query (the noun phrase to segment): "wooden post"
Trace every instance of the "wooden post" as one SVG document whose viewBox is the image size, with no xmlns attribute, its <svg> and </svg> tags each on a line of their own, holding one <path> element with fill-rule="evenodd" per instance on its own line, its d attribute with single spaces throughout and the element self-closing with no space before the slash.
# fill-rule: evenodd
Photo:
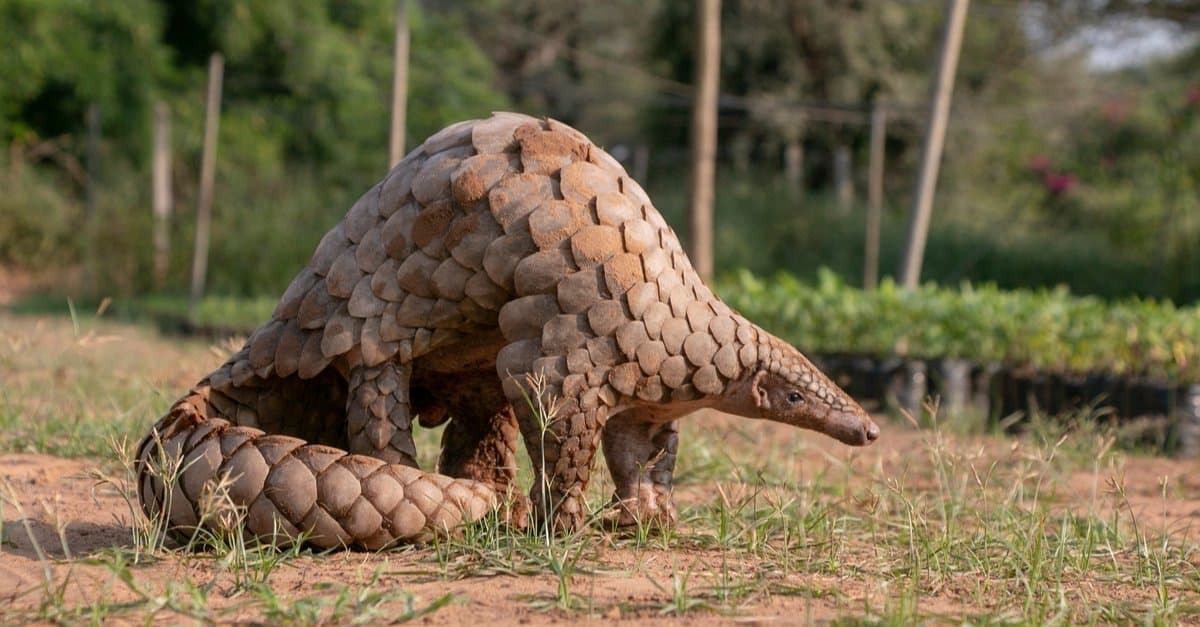
<svg viewBox="0 0 1200 627">
<path fill-rule="evenodd" d="M 943 43 L 933 88 L 933 95 L 924 143 L 918 183 L 914 192 L 914 199 L 901 271 L 901 284 L 908 289 L 914 289 L 918 286 L 931 213 L 933 199 L 944 141 L 948 114 L 969 0 L 947 0 L 948 14 L 943 35 Z"/>
<path fill-rule="evenodd" d="M 713 212 L 717 124 L 720 36 L 720 0 L 698 0 L 696 87 L 692 113 L 691 146 L 692 155 L 690 196 L 691 258 L 697 272 L 702 278 L 709 279 L 713 271 Z"/>
<path fill-rule="evenodd" d="M 854 197 L 852 167 L 852 159 L 850 147 L 844 143 L 838 142 L 834 148 L 834 169 L 835 192 L 839 209 L 844 213 L 848 212 L 853 203 Z"/>
<path fill-rule="evenodd" d="M 785 177 L 789 185 L 796 189 L 802 189 L 803 185 L 804 163 L 804 151 L 802 138 L 798 136 L 790 138 L 786 141 L 784 149 Z"/>
<path fill-rule="evenodd" d="M 169 236 L 168 223 L 173 203 L 171 182 L 170 129 L 169 109 L 164 102 L 157 102 L 154 107 L 152 139 L 152 177 L 153 245 L 154 250 L 153 267 L 155 286 L 161 288 L 165 282 L 169 261 Z"/>
<path fill-rule="evenodd" d="M 864 289 L 868 291 L 874 290 L 878 283 L 878 273 L 883 193 L 886 130 L 886 110 L 877 100 L 873 105 L 870 130 L 870 151 L 869 172 L 864 261 Z"/>
<path fill-rule="evenodd" d="M 389 170 L 402 160 L 404 153 L 406 122 L 407 84 L 410 37 L 407 10 L 407 0 L 396 0 L 393 69 L 393 84 L 389 162 Z"/>
<path fill-rule="evenodd" d="M 99 160 L 99 145 L 101 130 L 101 119 L 99 105 L 93 103 L 88 105 L 85 115 L 86 128 L 84 189 L 85 197 L 84 235 L 83 250 L 83 278 L 82 291 L 84 296 L 95 296 L 97 292 L 97 280 L 95 247 L 96 231 L 96 203 Z"/>
<path fill-rule="evenodd" d="M 193 309 L 202 297 L 204 293 L 205 286 L 211 225 L 211 209 L 215 171 L 221 95 L 223 76 L 223 56 L 219 53 L 213 53 L 210 58 L 207 89 L 205 131 L 203 145 L 200 185 L 198 197 L 195 245 L 192 269 L 189 311 Z"/>
</svg>

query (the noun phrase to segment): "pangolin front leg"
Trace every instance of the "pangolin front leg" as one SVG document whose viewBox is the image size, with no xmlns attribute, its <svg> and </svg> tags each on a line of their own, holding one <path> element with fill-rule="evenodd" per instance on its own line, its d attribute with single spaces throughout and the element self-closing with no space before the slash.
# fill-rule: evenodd
<svg viewBox="0 0 1200 627">
<path fill-rule="evenodd" d="M 349 452 L 372 456 L 385 462 L 417 467 L 416 451 L 412 436 L 412 414 L 409 393 L 409 381 L 412 369 L 411 363 L 389 361 L 374 367 L 358 366 L 351 371 L 346 423 L 348 432 Z"/>
<path fill-rule="evenodd" d="M 583 527 L 587 514 L 585 496 L 595 455 L 600 445 L 600 436 L 607 418 L 608 406 L 602 401 L 599 386 L 588 386 L 585 376 L 568 374 L 565 357 L 543 354 L 542 341 L 522 340 L 508 346 L 497 356 L 497 366 L 517 419 L 533 468 L 534 482 L 529 494 L 535 517 L 540 521 L 550 521 L 556 531 L 572 531 Z M 549 345 L 548 352 L 554 352 L 555 348 Z"/>
<path fill-rule="evenodd" d="M 678 421 L 651 420 L 635 409 L 620 413 L 608 421 L 603 431 L 603 443 L 605 458 L 615 485 L 614 504 L 618 508 L 613 521 L 619 526 L 646 524 L 669 527 L 677 521 L 677 511 L 672 501 L 672 481 L 678 446 Z"/>
</svg>

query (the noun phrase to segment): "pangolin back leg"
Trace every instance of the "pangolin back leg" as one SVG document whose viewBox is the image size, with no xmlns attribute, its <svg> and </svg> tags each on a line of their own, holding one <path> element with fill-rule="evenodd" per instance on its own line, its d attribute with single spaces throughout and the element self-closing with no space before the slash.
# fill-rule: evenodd
<svg viewBox="0 0 1200 627">
<path fill-rule="evenodd" d="M 492 485 L 500 493 L 506 492 L 516 477 L 517 467 L 516 453 L 519 431 L 513 410 L 501 393 L 498 404 L 487 394 L 482 394 L 479 387 L 463 385 L 462 390 L 471 394 L 456 394 L 457 398 L 446 399 L 447 407 L 453 417 L 443 432 L 441 454 L 438 463 L 438 471 L 451 477 L 467 478 Z M 454 380 L 449 387 L 458 388 L 466 380 Z M 494 375 L 489 373 L 494 385 L 499 387 Z"/>
<path fill-rule="evenodd" d="M 484 413 L 468 414 L 459 411 L 443 431 L 441 455 L 438 462 L 438 472 L 447 476 L 474 480 L 494 488 L 501 499 L 502 518 L 517 528 L 526 526 L 531 505 L 515 483 L 517 472 L 517 448 L 519 429 L 512 407 L 505 405 L 503 409 L 488 416 Z"/>
<path fill-rule="evenodd" d="M 374 367 L 359 366 L 352 370 L 349 377 L 350 392 L 346 412 L 346 425 L 350 452 L 375 457 L 389 463 L 417 467 L 416 451 L 412 436 L 412 416 L 409 392 L 409 382 L 412 366 L 410 362 L 389 361 Z"/>
<path fill-rule="evenodd" d="M 634 409 L 619 414 L 608 421 L 603 431 L 603 446 L 606 461 L 615 485 L 614 503 L 617 507 L 615 522 L 619 527 L 644 523 L 670 527 L 677 521 L 677 512 L 672 501 L 672 481 L 678 446 L 678 421 L 665 422 L 646 419 Z"/>
<path fill-rule="evenodd" d="M 478 370 L 472 355 L 457 350 L 454 357 L 440 361 L 437 368 L 419 369 L 411 390 L 414 407 L 421 409 L 420 423 L 425 426 L 436 426 L 450 417 L 443 432 L 441 453 L 437 466 L 438 473 L 453 477 L 475 480 L 492 486 L 501 496 L 506 508 L 503 516 L 515 526 L 525 526 L 529 510 L 528 500 L 516 491 L 517 449 L 520 433 L 513 410 L 493 369 Z M 494 355 L 485 361 L 494 361 Z"/>
</svg>

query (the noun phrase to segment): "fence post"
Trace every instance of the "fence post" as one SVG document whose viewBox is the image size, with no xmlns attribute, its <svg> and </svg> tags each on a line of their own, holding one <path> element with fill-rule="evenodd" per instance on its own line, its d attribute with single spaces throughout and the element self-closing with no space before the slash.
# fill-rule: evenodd
<svg viewBox="0 0 1200 627">
<path fill-rule="evenodd" d="M 901 271 L 901 284 L 908 289 L 915 289 L 919 283 L 934 194 L 946 130 L 948 114 L 969 0 L 948 0 L 948 15 L 943 36 L 943 43 L 934 83 L 930 114 L 925 136 L 918 182 L 914 192 L 914 199 Z"/>
<path fill-rule="evenodd" d="M 407 0 L 396 0 L 394 32 L 393 83 L 389 154 L 389 170 L 402 160 L 404 151 L 406 124 L 407 85 L 409 58 L 410 36 L 407 11 Z"/>
<path fill-rule="evenodd" d="M 798 190 L 803 188 L 804 160 L 804 151 L 802 137 L 795 137 L 787 139 L 784 149 L 785 177 L 787 181 L 793 188 Z"/>
<path fill-rule="evenodd" d="M 839 141 L 835 146 L 833 155 L 834 159 L 833 167 L 836 198 L 839 209 L 843 212 L 847 212 L 853 203 L 854 197 L 851 148 L 846 144 Z"/>
<path fill-rule="evenodd" d="M 173 202 L 171 182 L 170 129 L 169 111 L 166 104 L 160 101 L 155 103 L 153 116 L 152 161 L 152 180 L 153 246 L 154 250 L 153 267 L 155 287 L 161 288 L 164 284 L 168 269 L 169 259 L 169 235 L 168 224 Z"/>
<path fill-rule="evenodd" d="M 713 273 L 713 216 L 717 121 L 720 40 L 720 0 L 700 0 L 698 20 L 696 83 L 692 117 L 691 142 L 692 159 L 690 196 L 691 258 L 699 275 L 707 280 Z"/>
<path fill-rule="evenodd" d="M 95 245 L 96 233 L 96 203 L 99 160 L 99 145 L 101 130 L 101 115 L 99 106 L 93 102 L 86 109 L 85 177 L 85 200 L 83 265 L 84 269 L 82 291 L 84 296 L 95 296 L 97 291 L 96 281 L 97 281 Z"/>
<path fill-rule="evenodd" d="M 197 209 L 197 221 L 189 303 L 189 315 L 202 297 L 205 289 L 211 222 L 211 209 L 215 171 L 221 95 L 223 76 L 223 56 L 219 53 L 213 53 L 210 58 L 207 89 L 205 129 L 203 144 L 200 184 Z"/>
<path fill-rule="evenodd" d="M 878 281 L 879 252 L 883 197 L 884 167 L 886 132 L 886 110 L 876 99 L 872 109 L 870 132 L 870 150 L 868 192 L 868 202 L 865 231 L 864 274 L 864 290 L 871 291 L 877 287 Z"/>
</svg>

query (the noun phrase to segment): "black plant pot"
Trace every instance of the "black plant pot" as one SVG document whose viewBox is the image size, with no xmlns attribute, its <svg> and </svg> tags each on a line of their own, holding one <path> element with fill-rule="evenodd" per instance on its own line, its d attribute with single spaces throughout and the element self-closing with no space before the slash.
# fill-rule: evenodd
<svg viewBox="0 0 1200 627">
<path fill-rule="evenodd" d="M 1180 387 L 1178 394 L 1178 401 L 1175 411 L 1174 429 L 1175 451 L 1177 456 L 1190 459 L 1200 458 L 1200 383 Z"/>
<path fill-rule="evenodd" d="M 900 367 L 895 369 L 890 378 L 888 399 L 893 408 L 899 411 L 904 411 L 917 420 L 921 420 L 923 403 L 928 393 L 927 366 L 925 362 L 920 360 L 905 360 Z"/>
<path fill-rule="evenodd" d="M 930 377 L 933 391 L 940 399 L 940 408 L 947 417 L 956 417 L 961 416 L 970 403 L 972 391 L 972 363 L 964 359 L 947 358 L 938 360 L 932 363 L 933 367 Z"/>
</svg>

